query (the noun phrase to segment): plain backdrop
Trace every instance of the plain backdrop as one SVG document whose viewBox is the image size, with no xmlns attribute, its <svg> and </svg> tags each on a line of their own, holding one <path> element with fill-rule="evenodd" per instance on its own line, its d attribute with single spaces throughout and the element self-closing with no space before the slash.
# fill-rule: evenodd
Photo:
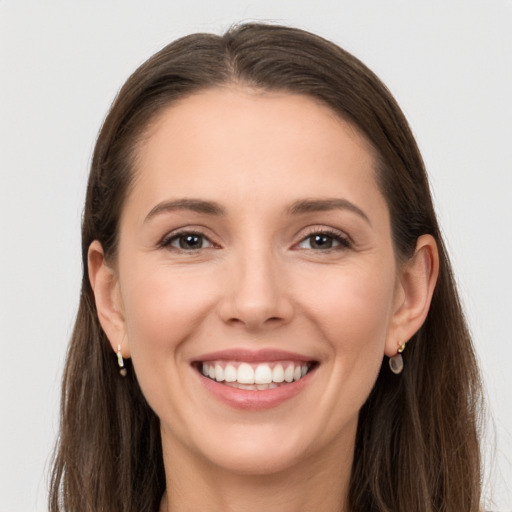
<svg viewBox="0 0 512 512">
<path fill-rule="evenodd" d="M 391 89 L 410 121 L 429 170 L 436 205 L 447 241 L 485 378 L 491 420 L 485 445 L 487 493 L 489 510 L 512 511 L 512 177 L 512 2 L 508 0 L 457 1 L 381 0 L 250 1 L 246 0 L 184 1 L 0 1 L 0 512 L 46 511 L 48 459 L 57 434 L 60 378 L 66 348 L 76 310 L 81 275 L 80 252 L 80 219 L 90 156 L 98 129 L 118 89 L 131 72 L 150 55 L 175 38 L 196 31 L 221 32 L 237 20 L 264 20 L 299 26 L 333 40 L 366 62 Z"/>
</svg>

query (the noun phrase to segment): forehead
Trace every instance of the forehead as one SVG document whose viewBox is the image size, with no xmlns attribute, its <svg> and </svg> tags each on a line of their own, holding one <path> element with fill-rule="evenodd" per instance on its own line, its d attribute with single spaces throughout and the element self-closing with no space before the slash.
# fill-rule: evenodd
<svg viewBox="0 0 512 512">
<path fill-rule="evenodd" d="M 293 127 L 292 133 L 297 136 L 300 131 L 302 135 L 311 136 L 320 128 L 325 136 L 328 131 L 333 137 L 342 130 L 352 141 L 370 154 L 374 152 L 373 148 L 366 138 L 355 125 L 349 122 L 325 103 L 314 97 L 289 91 L 267 90 L 233 84 L 202 90 L 178 100 L 157 114 L 146 130 L 143 137 L 142 152 L 149 141 L 155 136 L 179 135 L 184 138 L 188 137 L 190 143 L 199 134 L 204 135 L 208 130 L 212 140 L 223 127 L 227 130 L 235 124 L 237 132 L 243 130 L 244 135 L 251 134 L 256 141 L 262 134 L 262 128 L 267 134 L 278 133 L 283 136 L 290 132 L 290 123 Z"/>
<path fill-rule="evenodd" d="M 287 92 L 268 92 L 243 87 L 231 86 L 202 91 L 178 101 L 160 113 L 147 130 L 137 153 L 133 191 L 142 196 L 150 203 L 165 199 L 165 195 L 184 197 L 191 195 L 217 200 L 222 196 L 227 200 L 235 197 L 248 199 L 258 195 L 272 201 L 292 200 L 306 196 L 351 196 L 355 200 L 369 192 L 378 193 L 374 177 L 375 163 L 370 145 L 354 126 L 339 117 L 332 109 L 311 97 Z"/>
</svg>

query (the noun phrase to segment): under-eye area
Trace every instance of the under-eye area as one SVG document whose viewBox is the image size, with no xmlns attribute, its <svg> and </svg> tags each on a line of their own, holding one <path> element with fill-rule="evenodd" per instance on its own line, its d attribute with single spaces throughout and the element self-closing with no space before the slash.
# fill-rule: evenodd
<svg viewBox="0 0 512 512">
<path fill-rule="evenodd" d="M 220 383 L 236 388 L 247 390 L 262 390 L 273 389 L 300 380 L 317 367 L 318 363 L 314 361 L 305 362 L 303 361 L 287 361 L 252 363 L 237 361 L 199 361 L 192 364 L 203 376 Z"/>
</svg>

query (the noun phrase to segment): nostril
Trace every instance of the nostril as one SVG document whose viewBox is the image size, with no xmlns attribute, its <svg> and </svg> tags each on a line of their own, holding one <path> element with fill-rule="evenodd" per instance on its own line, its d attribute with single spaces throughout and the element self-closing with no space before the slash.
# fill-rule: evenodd
<svg viewBox="0 0 512 512">
<path fill-rule="evenodd" d="M 257 329 L 269 327 L 276 327 L 281 324 L 286 323 L 286 319 L 281 317 L 275 316 L 270 317 L 266 318 L 262 316 L 263 317 L 254 317 L 244 316 L 243 318 L 233 317 L 228 319 L 227 323 L 233 326 L 243 327 L 247 329 Z"/>
</svg>

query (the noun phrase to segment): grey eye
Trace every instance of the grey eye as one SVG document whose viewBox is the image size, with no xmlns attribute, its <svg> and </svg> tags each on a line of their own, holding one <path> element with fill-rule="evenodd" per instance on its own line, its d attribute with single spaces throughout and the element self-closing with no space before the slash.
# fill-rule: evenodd
<svg viewBox="0 0 512 512">
<path fill-rule="evenodd" d="M 332 248 L 335 241 L 331 236 L 324 234 L 317 234 L 309 236 L 309 244 L 311 249 L 328 249 Z"/>
<path fill-rule="evenodd" d="M 182 250 L 188 251 L 192 251 L 202 249 L 208 247 L 212 247 L 212 243 L 204 236 L 200 234 L 194 233 L 182 233 L 172 237 L 167 241 L 165 245 L 173 247 Z"/>
<path fill-rule="evenodd" d="M 336 234 L 324 233 L 315 233 L 308 236 L 301 241 L 299 245 L 300 248 L 305 249 L 322 251 L 340 247 L 341 248 L 349 246 L 349 241 Z"/>
</svg>

